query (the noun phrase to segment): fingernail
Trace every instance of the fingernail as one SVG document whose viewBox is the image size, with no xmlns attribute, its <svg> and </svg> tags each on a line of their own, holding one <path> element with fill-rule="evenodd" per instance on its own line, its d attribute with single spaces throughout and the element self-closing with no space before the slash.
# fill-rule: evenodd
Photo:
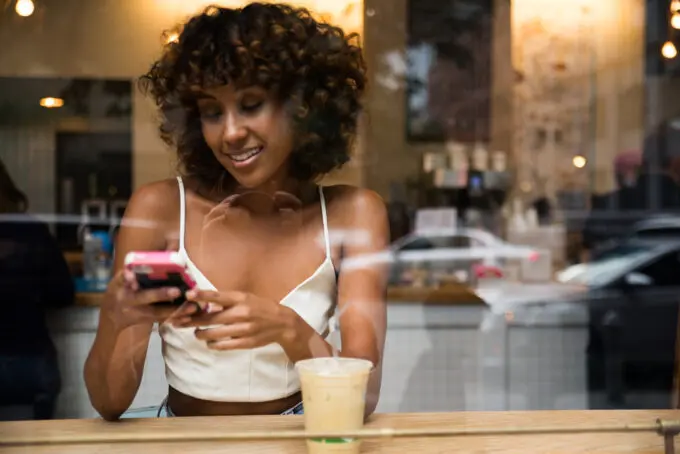
<svg viewBox="0 0 680 454">
<path fill-rule="evenodd" d="M 197 293 L 195 290 L 191 290 L 186 293 L 187 300 L 188 299 L 193 299 L 197 297 Z"/>
<path fill-rule="evenodd" d="M 218 312 L 223 309 L 222 308 L 221 306 L 213 303 L 208 303 L 208 304 L 205 309 L 207 313 L 213 313 Z"/>
<path fill-rule="evenodd" d="M 174 298 L 179 297 L 181 294 L 180 290 L 176 288 L 172 288 L 167 291 L 168 296 Z"/>
</svg>

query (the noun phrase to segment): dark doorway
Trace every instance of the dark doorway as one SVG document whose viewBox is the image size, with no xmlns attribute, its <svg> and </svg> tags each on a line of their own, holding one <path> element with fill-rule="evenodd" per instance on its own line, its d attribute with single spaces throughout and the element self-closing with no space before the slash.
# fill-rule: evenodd
<svg viewBox="0 0 680 454">
<path fill-rule="evenodd" d="M 130 132 L 117 132 L 91 133 L 57 133 L 56 180 L 56 200 L 57 214 L 65 221 L 58 223 L 56 228 L 57 238 L 63 249 L 79 249 L 81 229 L 80 217 L 85 206 L 95 207 L 95 211 L 103 211 L 90 214 L 94 219 L 100 214 L 108 219 L 104 222 L 93 221 L 89 226 L 94 229 L 110 229 L 108 221 L 117 202 L 130 199 L 132 188 L 132 141 Z"/>
</svg>

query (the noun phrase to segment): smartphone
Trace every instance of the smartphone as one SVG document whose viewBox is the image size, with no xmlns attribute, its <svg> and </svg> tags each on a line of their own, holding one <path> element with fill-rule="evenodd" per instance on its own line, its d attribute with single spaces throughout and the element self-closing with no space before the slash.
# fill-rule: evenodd
<svg viewBox="0 0 680 454">
<path fill-rule="evenodd" d="M 196 283 L 189 271 L 185 262 L 178 252 L 170 251 L 134 251 L 128 253 L 125 258 L 125 267 L 133 272 L 141 289 L 149 289 L 165 287 L 174 287 L 179 288 L 182 295 L 173 301 L 155 303 L 163 305 L 182 305 L 186 300 L 185 293 L 195 287 Z"/>
</svg>

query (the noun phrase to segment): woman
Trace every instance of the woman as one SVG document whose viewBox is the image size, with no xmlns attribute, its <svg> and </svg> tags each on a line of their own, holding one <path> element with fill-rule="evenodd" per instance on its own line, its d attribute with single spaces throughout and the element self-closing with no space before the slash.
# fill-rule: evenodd
<svg viewBox="0 0 680 454">
<path fill-rule="evenodd" d="M 339 262 L 382 251 L 389 241 L 387 214 L 381 198 L 369 191 L 348 186 L 316 187 L 315 180 L 349 160 L 348 152 L 355 134 L 365 83 L 365 66 L 361 51 L 339 28 L 316 22 L 306 10 L 283 5 L 252 3 L 241 9 L 211 7 L 185 24 L 177 41 L 170 43 L 142 80 L 142 85 L 153 97 L 162 111 L 161 136 L 177 150 L 183 178 L 155 183 L 139 188 L 130 200 L 118 239 L 115 265 L 117 272 L 106 294 L 97 335 L 85 368 L 85 378 L 93 406 L 106 419 L 113 420 L 124 414 L 138 390 L 153 323 L 159 322 L 170 392 L 158 415 L 225 415 L 302 413 L 300 387 L 293 365 L 297 360 L 332 354 L 326 338 L 331 312 L 338 309 L 343 356 L 366 358 L 376 365 L 369 384 L 367 414 L 377 406 L 385 331 L 385 270 L 379 265 L 339 269 Z M 178 289 L 138 291 L 133 278 L 120 270 L 125 255 L 132 250 L 176 250 L 187 259 L 199 287 L 186 295 L 204 310 L 189 302 L 176 311 L 150 305 L 178 297 Z M 330 231 L 362 233 L 331 243 Z"/>
<path fill-rule="evenodd" d="M 26 214 L 28 203 L 26 196 L 15 185 L 4 165 L 0 162 L 0 254 L 0 292 L 2 296 L 2 316 L 0 320 L 0 419 L 51 419 L 54 415 L 55 403 L 60 391 L 61 383 L 56 350 L 50 337 L 45 318 L 45 310 L 63 307 L 72 304 L 74 297 L 74 287 L 66 261 L 45 224 Z M 27 411 L 18 412 L 22 408 Z"/>
</svg>

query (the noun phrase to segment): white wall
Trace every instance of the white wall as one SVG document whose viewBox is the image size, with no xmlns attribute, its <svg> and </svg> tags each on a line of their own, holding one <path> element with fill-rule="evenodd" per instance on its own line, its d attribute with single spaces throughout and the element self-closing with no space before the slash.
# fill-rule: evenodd
<svg viewBox="0 0 680 454">
<path fill-rule="evenodd" d="M 30 204 L 29 208 L 31 212 L 40 213 L 54 213 L 55 205 L 54 191 L 55 187 L 55 160 L 56 136 L 52 128 L 46 127 L 35 127 L 33 128 L 0 128 L 0 157 L 17 186 L 25 192 Z"/>
</svg>

